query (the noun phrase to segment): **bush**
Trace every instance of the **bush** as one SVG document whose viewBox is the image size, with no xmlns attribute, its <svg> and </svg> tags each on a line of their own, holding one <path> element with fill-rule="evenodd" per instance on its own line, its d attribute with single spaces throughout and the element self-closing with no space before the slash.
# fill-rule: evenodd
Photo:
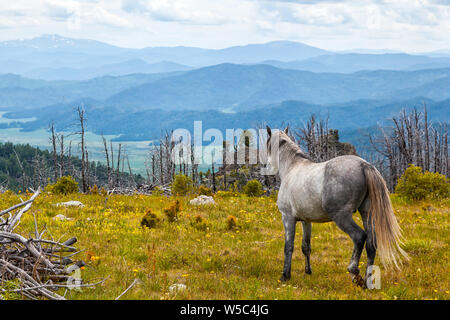
<svg viewBox="0 0 450 320">
<path fill-rule="evenodd" d="M 100 191 L 100 193 L 103 197 L 107 197 L 108 196 L 108 192 L 107 191 L 103 186 Z"/>
<path fill-rule="evenodd" d="M 265 193 L 264 192 L 262 188 L 262 186 L 260 182 L 256 180 L 251 180 L 247 182 L 247 183 L 243 188 L 243 192 L 248 196 L 260 196 Z"/>
<path fill-rule="evenodd" d="M 220 190 L 216 192 L 216 197 L 220 198 L 224 198 L 237 197 L 238 195 L 239 194 L 232 191 L 228 191 Z"/>
<path fill-rule="evenodd" d="M 191 226 L 192 226 L 196 229 L 202 231 L 206 231 L 208 226 L 208 225 L 204 218 L 199 214 L 197 214 L 191 221 Z"/>
<path fill-rule="evenodd" d="M 213 194 L 213 193 L 211 189 L 203 185 L 200 185 L 197 192 L 199 194 L 197 195 L 201 195 L 212 196 Z"/>
<path fill-rule="evenodd" d="M 226 221 L 227 223 L 227 228 L 228 230 L 232 230 L 236 228 L 237 226 L 237 218 L 235 216 L 229 215 L 231 216 L 228 216 Z"/>
<path fill-rule="evenodd" d="M 172 194 L 179 196 L 184 196 L 193 191 L 193 183 L 190 177 L 187 176 L 180 173 L 176 175 L 172 184 L 171 188 Z"/>
<path fill-rule="evenodd" d="M 163 190 L 161 190 L 161 188 L 157 186 L 155 186 L 152 191 L 151 194 L 155 196 L 159 196 L 163 194 Z"/>
<path fill-rule="evenodd" d="M 66 195 L 76 193 L 78 192 L 78 183 L 70 176 L 63 176 L 54 184 L 48 184 L 45 190 L 54 194 L 62 195 Z"/>
<path fill-rule="evenodd" d="M 94 186 L 89 188 L 89 192 L 94 195 L 99 195 L 100 192 L 98 186 L 95 184 Z"/>
<path fill-rule="evenodd" d="M 141 226 L 144 227 L 151 228 L 149 229 L 156 227 L 156 226 L 159 221 L 160 220 L 158 216 L 149 209 L 144 216 L 141 221 Z"/>
<path fill-rule="evenodd" d="M 171 206 L 163 210 L 164 213 L 168 219 L 169 222 L 174 222 L 178 220 L 178 214 L 181 210 L 181 204 L 179 200 L 174 201 Z"/>
<path fill-rule="evenodd" d="M 444 175 L 437 173 L 432 173 L 428 171 L 422 174 L 422 168 L 411 164 L 405 171 L 398 181 L 398 183 L 395 189 L 395 193 L 404 198 L 415 201 L 419 200 L 448 198 L 450 190 L 449 180 Z"/>
</svg>

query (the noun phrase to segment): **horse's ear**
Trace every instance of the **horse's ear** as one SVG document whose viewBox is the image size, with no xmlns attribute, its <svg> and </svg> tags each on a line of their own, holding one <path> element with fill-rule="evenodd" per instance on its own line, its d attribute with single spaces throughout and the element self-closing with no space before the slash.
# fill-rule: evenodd
<svg viewBox="0 0 450 320">
<path fill-rule="evenodd" d="M 287 126 L 284 131 L 285 134 L 288 134 L 289 128 L 289 126 Z"/>
<path fill-rule="evenodd" d="M 266 126 L 267 132 L 269 137 L 271 137 L 272 131 L 271 133 L 271 128 L 268 126 Z"/>
</svg>

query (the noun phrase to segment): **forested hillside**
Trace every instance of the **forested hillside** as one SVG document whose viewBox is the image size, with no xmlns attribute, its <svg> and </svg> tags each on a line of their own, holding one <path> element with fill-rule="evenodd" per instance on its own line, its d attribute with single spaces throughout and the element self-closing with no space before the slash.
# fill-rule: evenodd
<svg viewBox="0 0 450 320">
<path fill-rule="evenodd" d="M 29 145 L 6 143 L 0 143 L 0 188 L 16 191 L 24 191 L 30 187 L 36 188 L 39 186 L 43 187 L 59 178 L 63 175 L 70 175 L 80 182 L 81 161 L 78 157 L 72 156 L 65 156 L 61 159 L 58 154 L 56 164 L 53 155 L 49 151 L 36 148 Z M 108 186 L 108 170 L 107 166 L 98 162 L 89 162 L 89 184 L 92 188 L 95 184 L 99 187 Z M 128 172 L 124 172 L 120 170 L 116 178 L 126 181 L 132 180 Z M 142 178 L 139 174 L 133 177 L 136 183 L 142 182 Z M 60 165 L 62 162 L 65 167 L 61 171 Z"/>
</svg>

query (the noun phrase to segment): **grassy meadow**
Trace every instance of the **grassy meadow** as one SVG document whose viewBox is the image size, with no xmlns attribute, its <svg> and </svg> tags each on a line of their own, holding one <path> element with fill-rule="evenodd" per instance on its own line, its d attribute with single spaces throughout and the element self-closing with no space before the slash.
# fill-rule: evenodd
<svg viewBox="0 0 450 320">
<path fill-rule="evenodd" d="M 283 263 L 284 233 L 275 198 L 235 196 L 227 197 L 215 196 L 216 206 L 191 206 L 188 201 L 194 197 L 180 197 L 181 211 L 177 221 L 171 223 L 162 211 L 174 202 L 174 197 L 137 195 L 131 196 L 112 195 L 107 200 L 101 195 L 84 195 L 56 196 L 43 193 L 37 198 L 30 212 L 26 213 L 17 231 L 26 236 L 31 236 L 34 231 L 33 211 L 41 228 L 46 225 L 53 238 L 65 240 L 75 235 L 78 239 L 77 248 L 85 250 L 77 256 L 89 264 L 81 270 L 84 281 L 95 281 L 101 278 L 107 278 L 105 282 L 93 288 L 84 288 L 80 291 L 67 291 L 66 299 L 115 299 L 137 278 L 141 281 L 120 299 L 349 299 L 450 299 L 449 270 L 449 243 L 450 239 L 449 220 L 450 200 L 409 204 L 393 196 L 392 200 L 406 239 L 403 246 L 412 259 L 399 271 L 382 269 L 381 290 L 364 290 L 352 284 L 347 269 L 353 246 L 350 238 L 333 223 L 313 224 L 311 260 L 313 275 L 304 274 L 304 258 L 301 252 L 301 223 L 297 228 L 291 280 L 285 283 L 279 283 Z M 0 195 L 0 208 L 4 209 L 27 197 L 7 192 Z M 160 218 L 153 229 L 141 227 L 140 221 L 149 209 Z M 76 199 L 85 204 L 84 208 L 54 207 L 54 203 Z M 169 287 L 176 283 L 186 284 L 186 291 L 170 292 Z M 58 221 L 52 218 L 59 213 L 74 219 L 69 221 Z M 236 218 L 236 227 L 229 229 L 227 219 L 231 215 Z M 361 271 L 365 270 L 366 256 L 364 251 L 361 261 Z M 355 220 L 362 226 L 360 215 L 355 214 Z"/>
</svg>

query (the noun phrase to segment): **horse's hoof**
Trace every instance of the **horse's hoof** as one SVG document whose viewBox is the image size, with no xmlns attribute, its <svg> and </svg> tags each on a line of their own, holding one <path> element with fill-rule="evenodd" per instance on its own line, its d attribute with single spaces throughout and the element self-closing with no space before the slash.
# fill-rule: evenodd
<svg viewBox="0 0 450 320">
<path fill-rule="evenodd" d="M 290 280 L 290 276 L 288 276 L 282 275 L 279 280 L 282 282 L 286 282 L 286 281 Z"/>
<path fill-rule="evenodd" d="M 305 273 L 309 275 L 313 274 L 312 273 L 312 269 L 307 267 L 305 267 Z"/>
<path fill-rule="evenodd" d="M 362 277 L 360 274 L 354 275 L 352 273 L 351 277 L 352 275 L 352 282 L 359 286 L 363 288 L 366 288 L 364 279 Z"/>
</svg>

